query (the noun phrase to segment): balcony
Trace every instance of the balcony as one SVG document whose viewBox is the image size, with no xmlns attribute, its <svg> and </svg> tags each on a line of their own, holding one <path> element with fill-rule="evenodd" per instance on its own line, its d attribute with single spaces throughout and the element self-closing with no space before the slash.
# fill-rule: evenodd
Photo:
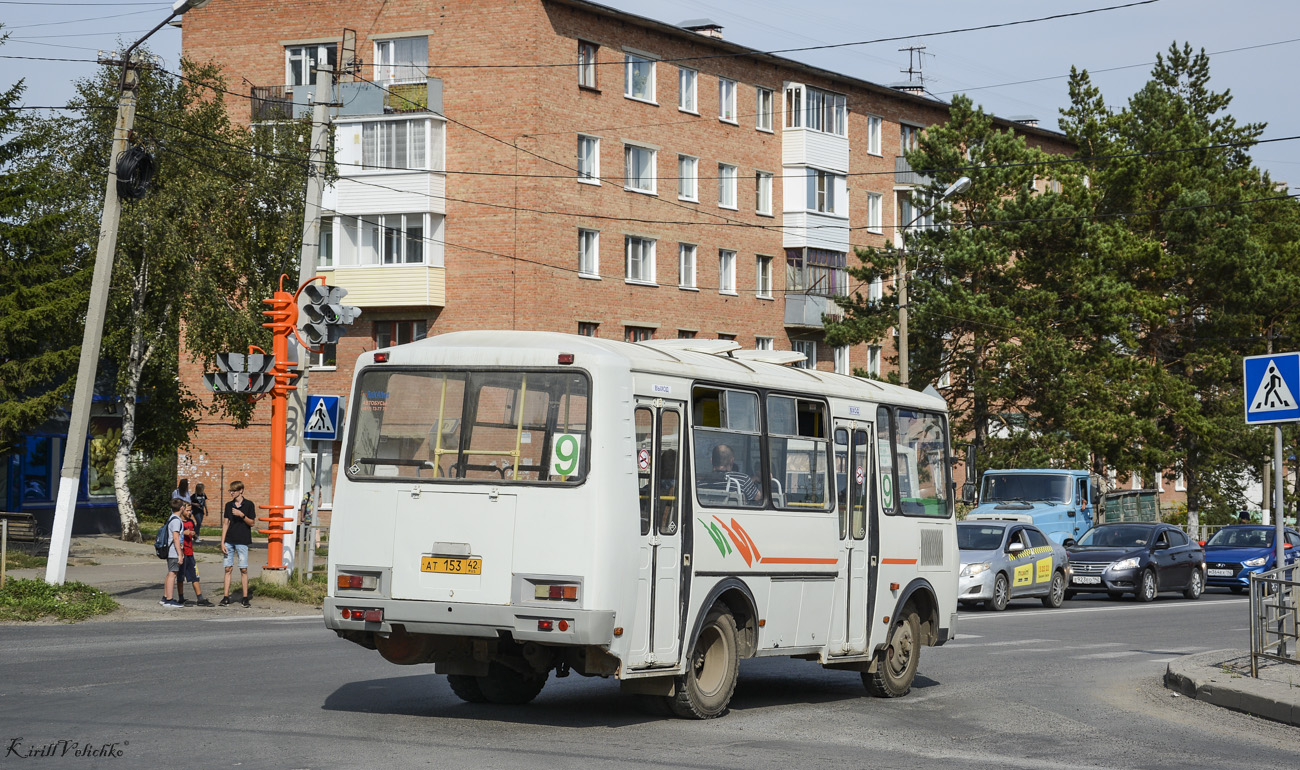
<svg viewBox="0 0 1300 770">
<path fill-rule="evenodd" d="M 252 123 L 282 121 L 294 119 L 293 92 L 293 87 L 282 85 L 277 86 L 252 86 L 250 98 Z M 307 87 L 302 87 L 298 89 L 305 95 Z"/>
<path fill-rule="evenodd" d="M 806 128 L 787 128 L 782 131 L 782 165 L 814 166 L 825 170 L 846 173 L 849 169 L 849 143 L 846 137 Z"/>
<path fill-rule="evenodd" d="M 411 81 L 359 82 L 339 83 L 336 87 L 336 96 L 341 105 L 335 115 L 352 116 L 433 112 L 442 112 L 442 82 L 437 77 Z M 251 109 L 251 122 L 282 121 L 309 116 L 315 85 L 252 86 L 250 97 Z"/>
<path fill-rule="evenodd" d="M 895 169 L 895 184 L 902 185 L 908 185 L 927 186 L 933 183 L 933 178 L 914 171 L 904 156 L 896 156 Z"/>
<path fill-rule="evenodd" d="M 318 274 L 326 277 L 327 284 L 347 289 L 346 303 L 362 308 L 393 307 L 446 307 L 446 267 L 423 264 L 401 265 L 338 266 L 318 269 Z"/>
<path fill-rule="evenodd" d="M 816 329 L 824 328 L 823 315 L 829 315 L 833 317 L 842 317 L 842 311 L 836 303 L 828 297 L 811 294 L 803 294 L 787 293 L 785 299 L 784 326 L 789 327 Z"/>
</svg>

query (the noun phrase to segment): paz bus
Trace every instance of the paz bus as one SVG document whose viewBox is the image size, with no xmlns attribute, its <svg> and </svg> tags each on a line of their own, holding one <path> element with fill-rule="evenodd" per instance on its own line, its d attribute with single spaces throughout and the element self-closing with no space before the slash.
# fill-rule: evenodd
<svg viewBox="0 0 1300 770">
<path fill-rule="evenodd" d="M 402 665 L 432 663 L 458 697 L 470 702 L 525 703 L 537 696 L 551 673 L 618 678 L 624 691 L 684 718 L 710 718 L 724 714 L 737 683 L 739 659 L 782 655 L 860 674 L 868 693 L 886 698 L 906 695 L 916 675 L 921 649 L 955 638 L 958 564 L 946 408 L 942 399 L 872 380 L 784 365 L 803 359 L 798 352 L 744 350 L 725 340 L 656 340 L 634 343 L 546 332 L 471 331 L 451 333 L 361 355 L 356 369 L 331 526 L 325 624 L 339 635 Z"/>
</svg>

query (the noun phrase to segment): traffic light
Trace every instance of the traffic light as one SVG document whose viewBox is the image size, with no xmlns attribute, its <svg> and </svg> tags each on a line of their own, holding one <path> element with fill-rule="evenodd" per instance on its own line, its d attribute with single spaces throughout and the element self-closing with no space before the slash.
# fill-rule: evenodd
<svg viewBox="0 0 1300 770">
<path fill-rule="evenodd" d="M 220 372 L 203 374 L 205 387 L 217 393 L 250 395 L 270 392 L 275 384 L 275 378 L 271 371 L 276 363 L 274 357 L 266 354 L 253 354 L 221 353 L 216 356 Z"/>
<path fill-rule="evenodd" d="M 361 313 L 360 308 L 341 304 L 342 299 L 348 292 L 344 288 L 318 284 L 309 284 L 302 290 L 309 303 L 302 308 L 306 318 L 302 328 L 304 338 L 309 345 L 319 348 L 324 345 L 336 342 L 344 332 L 343 326 L 351 325 Z"/>
</svg>

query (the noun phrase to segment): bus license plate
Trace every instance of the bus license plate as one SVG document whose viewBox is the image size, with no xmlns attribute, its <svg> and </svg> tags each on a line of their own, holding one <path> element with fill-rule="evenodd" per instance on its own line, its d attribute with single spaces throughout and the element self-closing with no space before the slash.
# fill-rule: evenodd
<svg viewBox="0 0 1300 770">
<path fill-rule="evenodd" d="M 1072 582 L 1076 584 L 1091 585 L 1096 585 L 1101 583 L 1101 578 L 1097 576 L 1076 576 L 1078 575 L 1072 577 Z"/>
<path fill-rule="evenodd" d="M 477 575 L 481 574 L 481 559 L 476 558 L 423 556 L 421 563 L 421 571 L 428 573 L 441 573 Z"/>
</svg>

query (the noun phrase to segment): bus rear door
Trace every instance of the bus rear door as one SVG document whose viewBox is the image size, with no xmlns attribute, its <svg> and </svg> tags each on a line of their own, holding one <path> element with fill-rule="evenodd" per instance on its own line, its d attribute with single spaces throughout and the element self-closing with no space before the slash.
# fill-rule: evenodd
<svg viewBox="0 0 1300 770">
<path fill-rule="evenodd" d="M 681 490 L 682 403 L 657 400 L 640 402 L 635 411 L 636 463 L 640 536 L 638 555 L 637 596 L 633 638 L 629 654 L 629 668 L 675 667 L 679 657 L 681 608 L 680 579 L 683 562 L 681 539 Z"/>
</svg>

